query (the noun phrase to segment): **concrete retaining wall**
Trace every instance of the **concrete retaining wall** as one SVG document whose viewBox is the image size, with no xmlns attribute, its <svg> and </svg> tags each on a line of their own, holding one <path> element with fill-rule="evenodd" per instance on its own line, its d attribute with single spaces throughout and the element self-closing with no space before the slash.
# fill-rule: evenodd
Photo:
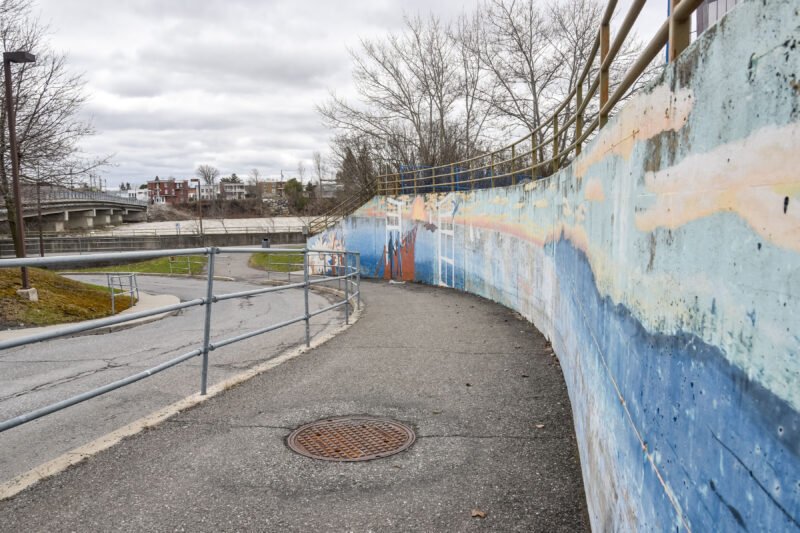
<svg viewBox="0 0 800 533">
<path fill-rule="evenodd" d="M 373 199 L 334 229 L 309 240 L 311 246 L 361 251 L 362 275 L 446 285 L 490 298 L 522 313 L 550 339 L 562 365 L 571 400 L 591 520 L 595 531 L 800 531 L 800 79 L 800 19 L 796 0 L 742 2 L 668 67 L 657 84 L 633 98 L 568 168 L 540 182 L 500 189 Z M 400 212 L 400 228 L 387 227 L 388 215 Z"/>
</svg>

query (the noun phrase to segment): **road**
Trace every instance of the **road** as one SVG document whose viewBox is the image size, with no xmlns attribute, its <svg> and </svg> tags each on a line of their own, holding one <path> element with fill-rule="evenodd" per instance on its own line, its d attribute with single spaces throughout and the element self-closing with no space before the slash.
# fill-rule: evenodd
<svg viewBox="0 0 800 533">
<path fill-rule="evenodd" d="M 4 420 L 136 373 L 194 349 L 202 342 L 204 307 L 194 307 L 167 318 L 112 333 L 65 338 L 7 350 L 0 353 L 0 419 Z M 0 434 L 0 478 L 2 482 L 198 391 L 200 383 L 200 358 L 194 359 L 126 387 Z M 303 292 L 295 289 L 221 302 L 213 306 L 212 342 L 303 315 Z M 209 384 L 219 382 L 263 362 L 304 341 L 303 322 L 216 350 L 210 354 Z M 139 276 L 139 290 L 155 294 L 174 294 L 183 301 L 204 296 L 205 280 L 144 276 Z M 245 281 L 215 281 L 215 295 L 252 289 L 265 274 L 242 266 L 247 255 L 221 254 L 218 258 L 221 274 L 232 273 Z M 343 323 L 343 313 L 340 308 L 311 319 L 312 335 L 316 336 Z M 330 305 L 329 296 L 312 292 L 309 299 L 311 311 Z M 105 276 L 78 276 L 82 281 L 105 284 Z"/>
</svg>

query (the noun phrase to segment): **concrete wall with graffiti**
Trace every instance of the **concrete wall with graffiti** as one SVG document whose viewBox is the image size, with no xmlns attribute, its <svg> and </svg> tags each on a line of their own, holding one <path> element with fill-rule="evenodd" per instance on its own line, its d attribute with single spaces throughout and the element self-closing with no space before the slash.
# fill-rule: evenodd
<svg viewBox="0 0 800 533">
<path fill-rule="evenodd" d="M 570 166 L 549 179 L 507 188 L 373 199 L 331 231 L 312 238 L 309 245 L 361 251 L 362 275 L 450 286 L 495 300 L 522 313 L 550 339 L 562 365 L 571 400 L 591 520 L 595 531 L 734 531 L 800 531 L 800 143 L 800 5 L 794 0 L 767 0 L 742 2 L 667 68 L 659 82 L 631 99 Z"/>
</svg>

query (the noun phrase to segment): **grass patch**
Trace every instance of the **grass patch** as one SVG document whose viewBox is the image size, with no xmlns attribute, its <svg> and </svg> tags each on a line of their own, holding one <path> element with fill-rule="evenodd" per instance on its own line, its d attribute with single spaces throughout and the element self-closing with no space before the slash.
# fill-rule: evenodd
<svg viewBox="0 0 800 533">
<path fill-rule="evenodd" d="M 32 268 L 28 268 L 30 286 L 37 289 L 39 302 L 32 302 L 17 295 L 16 290 L 21 289 L 20 269 L 0 269 L 0 327 L 6 329 L 16 327 L 42 326 L 82 321 L 111 316 L 111 304 L 109 291 L 107 287 L 86 284 L 66 278 L 45 270 Z M 119 312 L 130 307 L 130 295 L 115 296 L 115 311 Z"/>
<path fill-rule="evenodd" d="M 303 254 L 289 251 L 285 252 L 267 253 L 257 253 L 252 255 L 249 260 L 249 265 L 254 268 L 271 271 L 278 272 L 298 271 L 303 269 Z M 291 265 L 286 263 L 292 263 Z"/>
<path fill-rule="evenodd" d="M 81 271 L 90 272 L 130 272 L 145 273 L 166 274 L 170 274 L 170 257 L 163 257 L 125 265 L 86 269 Z M 206 256 L 188 256 L 190 261 L 191 275 L 200 274 L 204 268 L 207 261 Z M 174 256 L 175 260 L 172 266 L 172 273 L 188 274 L 185 260 L 186 256 Z"/>
</svg>

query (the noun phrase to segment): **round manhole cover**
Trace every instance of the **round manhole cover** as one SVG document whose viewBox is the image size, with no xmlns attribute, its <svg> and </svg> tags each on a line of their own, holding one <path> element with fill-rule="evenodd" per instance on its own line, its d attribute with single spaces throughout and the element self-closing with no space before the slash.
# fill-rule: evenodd
<svg viewBox="0 0 800 533">
<path fill-rule="evenodd" d="M 393 420 L 359 416 L 327 419 L 302 426 L 291 433 L 287 439 L 288 446 L 297 453 L 311 458 L 335 461 L 362 461 L 389 456 L 407 449 L 415 442 L 415 435 L 412 429 L 406 425 Z"/>
</svg>

